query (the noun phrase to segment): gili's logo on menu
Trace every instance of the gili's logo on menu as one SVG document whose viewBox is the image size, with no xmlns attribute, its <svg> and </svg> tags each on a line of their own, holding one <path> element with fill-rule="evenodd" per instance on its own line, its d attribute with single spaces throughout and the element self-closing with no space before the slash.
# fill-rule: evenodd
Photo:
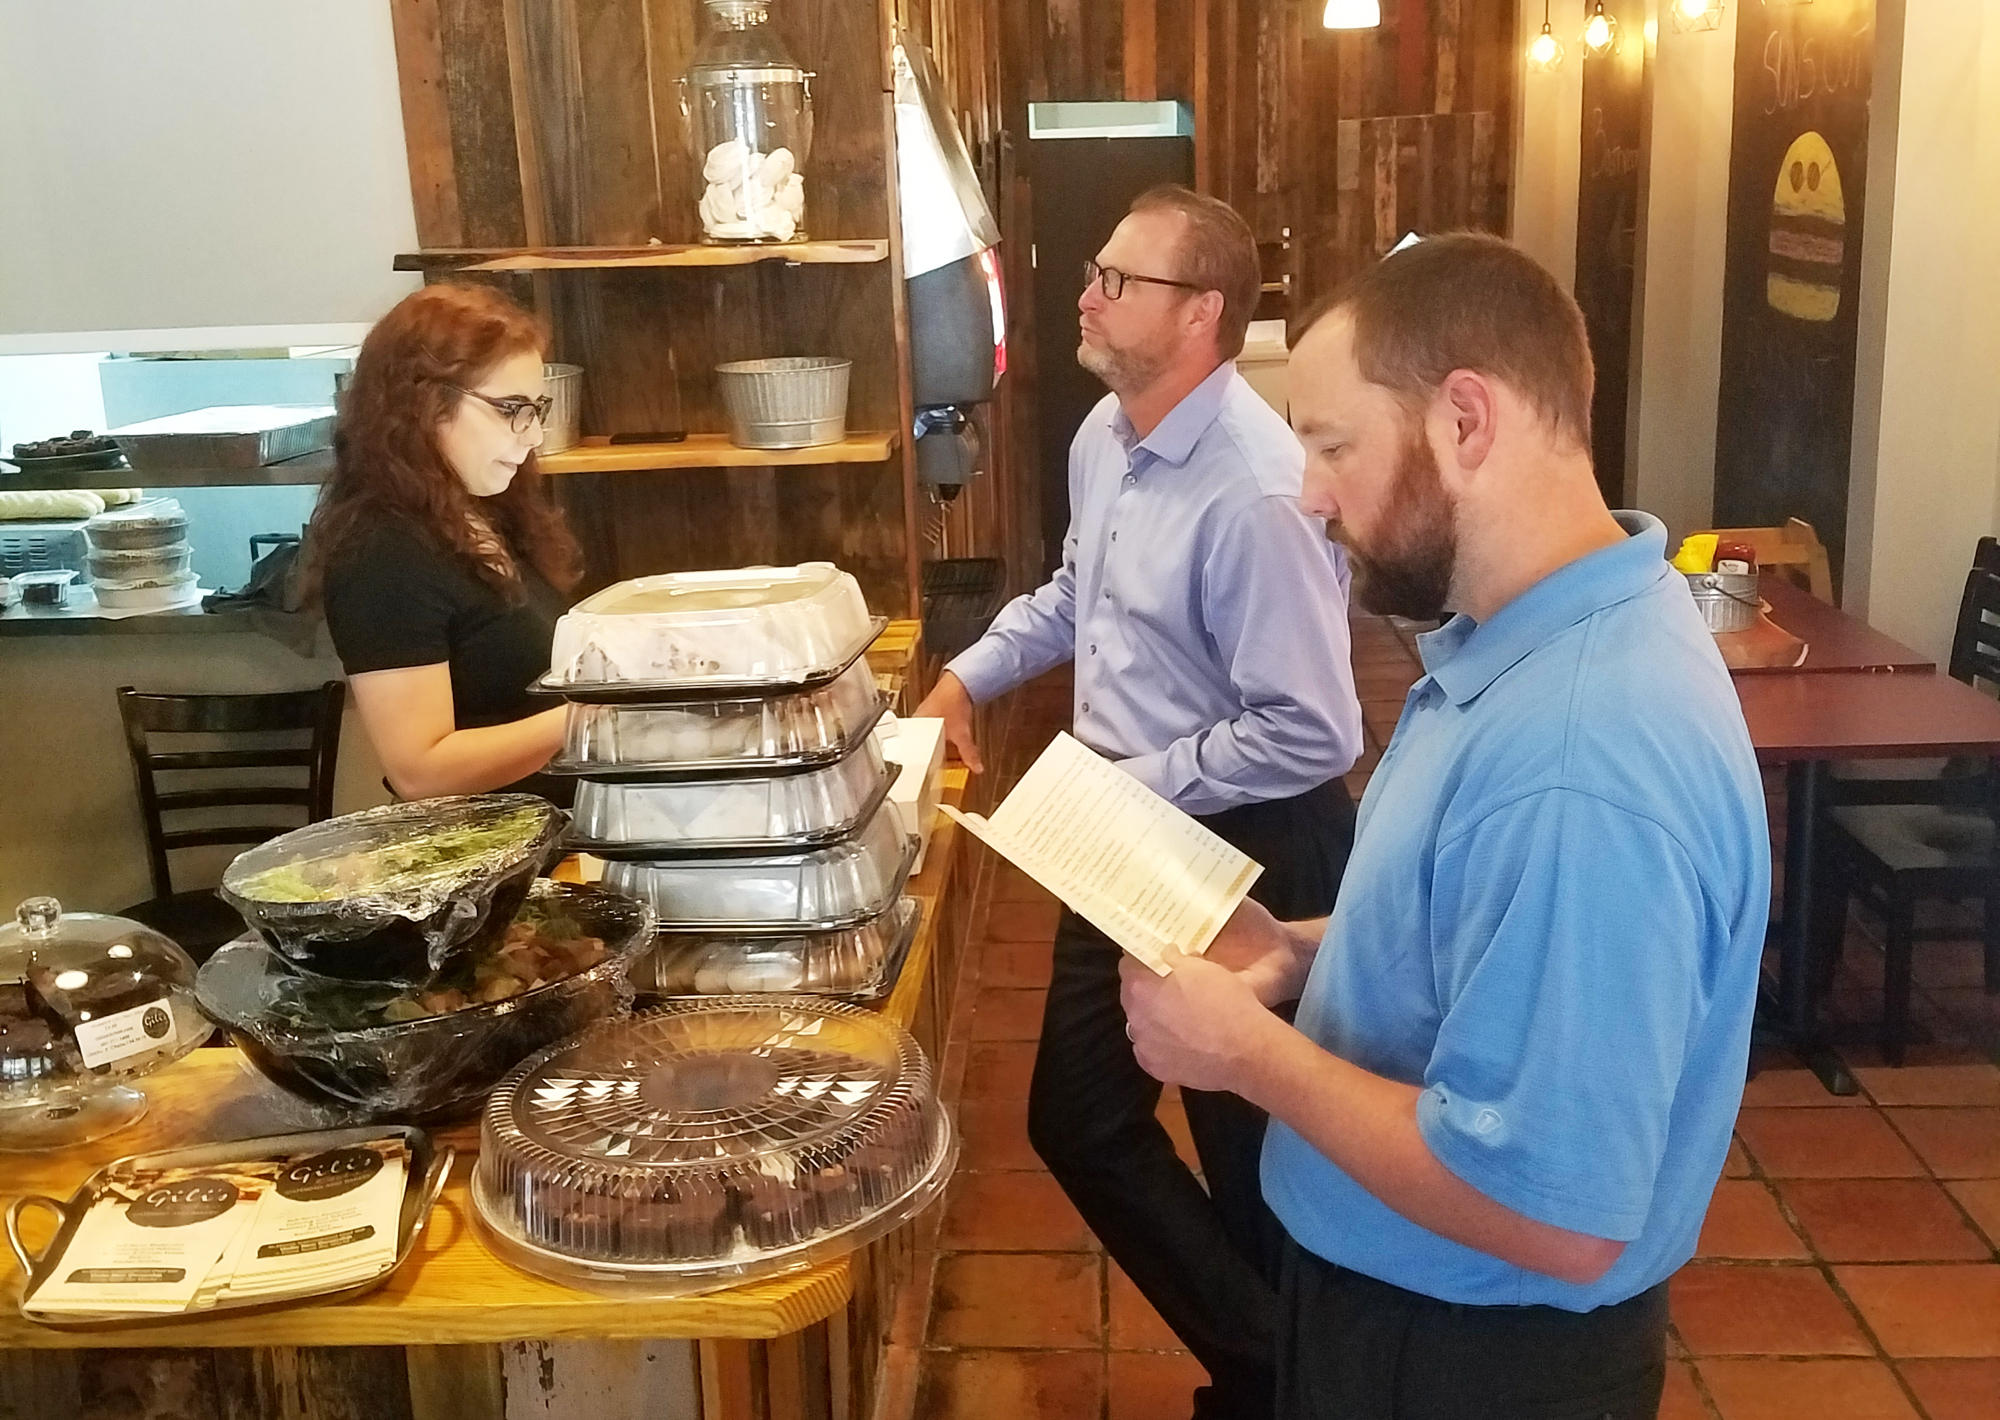
<svg viewBox="0 0 2000 1420">
<path fill-rule="evenodd" d="M 199 1177 L 157 1186 L 148 1190 L 132 1203 L 127 1211 L 127 1220 L 137 1226 L 153 1228 L 174 1228 L 207 1222 L 228 1212 L 238 1200 L 239 1192 L 235 1185 L 224 1178 Z"/>
<path fill-rule="evenodd" d="M 311 1202 L 335 1198 L 361 1186 L 382 1169 L 383 1161 L 381 1155 L 365 1147 L 331 1150 L 289 1165 L 279 1177 L 275 1187 L 279 1194 L 294 1201 Z"/>
</svg>

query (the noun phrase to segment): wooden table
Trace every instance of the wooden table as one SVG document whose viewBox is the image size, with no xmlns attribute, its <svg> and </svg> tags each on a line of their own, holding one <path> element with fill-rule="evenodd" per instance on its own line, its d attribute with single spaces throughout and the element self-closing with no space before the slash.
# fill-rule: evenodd
<svg viewBox="0 0 2000 1420">
<path fill-rule="evenodd" d="M 1769 620 L 1808 645 L 1804 662 L 1792 670 L 1745 670 L 1737 674 L 1759 675 L 1814 674 L 1846 671 L 1932 673 L 1938 670 L 1935 661 L 1797 587 L 1781 575 L 1766 572 L 1760 579 L 1760 592 L 1770 608 Z"/>
<path fill-rule="evenodd" d="M 8 1306 L 0 1307 L 0 1349 L 423 1346 L 577 1338 L 600 1341 L 688 1338 L 739 1341 L 786 1337 L 842 1313 L 859 1291 L 884 1281 L 862 1258 L 846 1258 L 768 1282 L 687 1298 L 654 1301 L 612 1298 L 576 1291 L 515 1269 L 490 1253 L 477 1236 L 467 1187 L 479 1140 L 474 1122 L 435 1131 L 440 1142 L 457 1146 L 460 1155 L 414 1257 L 382 1287 L 350 1300 L 112 1330 L 58 1330 L 29 1323 L 17 1313 L 22 1281 L 9 1259 Z M 65 1199 L 94 1170 L 118 1156 L 180 1144 L 252 1137 L 310 1126 L 297 1103 L 257 1074 L 235 1049 L 202 1049 L 144 1081 L 152 1106 L 141 1123 L 95 1144 L 31 1156 L 4 1156 L 4 1194 L 42 1193 Z M 940 814 L 923 871 L 906 890 L 923 904 L 924 920 L 884 1013 L 915 1033 L 935 1060 L 942 1049 L 947 997 L 963 927 L 963 904 L 953 895 L 961 845 L 957 826 Z M 701 1381 L 708 1418 L 751 1413 L 753 1396 L 786 1387 L 752 1368 L 776 1363 L 776 1344 L 752 1356 L 739 1348 L 713 1361 L 704 1347 Z M 962 768 L 945 771 L 944 801 L 959 803 L 967 779 Z M 38 1250 L 53 1230 L 38 1209 L 27 1241 Z M 849 1372 L 842 1325 L 843 1355 L 819 1358 L 841 1378 Z M 773 1420 L 809 1411 L 768 1409 Z M 876 1342 L 855 1327 L 857 1345 Z M 472 1414 L 454 1404 L 444 1414 Z M 868 1318 L 881 1309 L 871 1298 Z"/>
<path fill-rule="evenodd" d="M 1742 674 L 1734 680 L 1759 763 L 1785 766 L 1787 773 L 1787 824 L 1781 918 L 1776 928 L 1781 954 L 1776 997 L 1765 1014 L 1834 1094 L 1852 1094 L 1857 1087 L 1846 1067 L 1820 1038 L 1817 1019 L 1814 910 L 1819 843 L 1833 764 L 1844 761 L 1898 758 L 1931 758 L 1957 754 L 2000 756 L 2000 703 L 1950 677 L 1931 673 Z M 1865 645 L 1864 637 L 1848 635 L 1846 644 Z M 1828 607 L 1830 615 L 1854 622 Z"/>
</svg>

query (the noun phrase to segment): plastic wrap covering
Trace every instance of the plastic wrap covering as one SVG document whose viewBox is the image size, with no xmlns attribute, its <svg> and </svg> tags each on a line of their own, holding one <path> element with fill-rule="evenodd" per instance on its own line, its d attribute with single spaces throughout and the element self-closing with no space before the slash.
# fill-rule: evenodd
<svg viewBox="0 0 2000 1420">
<path fill-rule="evenodd" d="M 853 1250 L 911 1217 L 942 1192 L 955 1156 L 955 1141 L 924 1053 L 906 1031 L 867 1009 L 806 998 L 730 997 L 680 1003 L 597 1028 L 526 1061 L 494 1094 L 485 1112 L 473 1189 L 475 1211 L 499 1253 L 520 1266 L 572 1285 L 655 1295 L 704 1291 L 806 1267 Z"/>
<path fill-rule="evenodd" d="M 0 1149 L 38 1149 L 85 1142 L 138 1119 L 145 1100 L 123 1084 L 182 1057 L 212 1034 L 194 999 L 195 964 L 178 945 L 154 930 L 124 918 L 86 913 L 64 913 L 55 898 L 37 897 L 21 903 L 15 923 L 0 927 Z"/>
<path fill-rule="evenodd" d="M 650 904 L 661 927 L 810 932 L 835 931 L 859 926 L 887 911 L 900 893 L 914 859 L 917 841 L 905 835 L 895 805 L 886 802 L 860 833 L 840 844 L 805 852 L 769 856 L 665 861 L 611 861 L 605 866 L 604 886 Z"/>
<path fill-rule="evenodd" d="M 921 903 L 905 897 L 880 918 L 848 931 L 784 936 L 664 932 L 656 935 L 652 948 L 635 959 L 631 975 L 639 993 L 673 996 L 802 992 L 871 1000 L 886 995 L 894 985 L 922 919 Z"/>
<path fill-rule="evenodd" d="M 618 583 L 585 599 L 559 620 L 553 642 L 551 671 L 541 685 L 572 694 L 593 687 L 640 687 L 664 691 L 798 686 L 843 672 L 864 650 L 876 631 L 855 578 L 826 563 L 806 563 L 795 567 L 661 574 Z"/>
<path fill-rule="evenodd" d="M 531 883 L 552 857 L 565 819 L 560 810 L 530 794 L 492 794 L 392 804 L 321 822 L 278 837 L 238 857 L 224 874 L 220 892 L 268 942 L 291 959 L 319 973 L 351 980 L 418 981 L 443 966 L 454 952 L 476 949 L 498 935 L 513 918 Z"/>
<path fill-rule="evenodd" d="M 886 704 L 867 661 L 858 659 L 835 680 L 819 689 L 767 696 L 709 700 L 661 706 L 576 703 L 569 705 L 565 747 L 545 770 L 557 774 L 586 774 L 598 779 L 677 777 L 783 771 L 827 764 L 844 759 L 867 740 Z"/>
<path fill-rule="evenodd" d="M 826 767 L 788 775 L 647 783 L 580 780 L 567 847 L 610 857 L 688 856 L 720 852 L 789 852 L 802 847 L 831 844 L 854 833 L 881 807 L 893 785 L 899 767 L 887 764 L 879 744 L 871 737 L 846 759 Z"/>
<path fill-rule="evenodd" d="M 429 1120 L 470 1113 L 510 1069 L 527 1056 L 606 1017 L 622 1015 L 631 1005 L 630 965 L 651 938 L 652 916 L 642 905 L 602 889 L 538 881 L 500 944 L 462 959 L 422 990 L 337 980 L 301 970 L 251 936 L 229 944 L 202 966 L 196 985 L 202 1010 L 226 1027 L 260 1072 L 291 1092 L 360 1120 Z"/>
</svg>

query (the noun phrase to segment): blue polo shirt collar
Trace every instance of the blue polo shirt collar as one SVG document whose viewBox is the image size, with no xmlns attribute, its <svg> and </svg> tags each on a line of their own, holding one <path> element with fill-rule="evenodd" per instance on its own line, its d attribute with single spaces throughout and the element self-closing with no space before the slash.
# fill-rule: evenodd
<svg viewBox="0 0 2000 1420">
<path fill-rule="evenodd" d="M 1639 595 L 1673 572 L 1665 560 L 1666 529 L 1658 519 L 1640 511 L 1618 511 L 1613 515 L 1630 534 L 1623 542 L 1597 550 L 1555 571 L 1515 598 L 1483 625 L 1462 614 L 1417 640 L 1426 671 L 1451 702 L 1461 706 L 1484 691 L 1505 672 L 1558 633 L 1601 610 Z"/>
<path fill-rule="evenodd" d="M 1111 423 L 1114 435 L 1130 457 L 1142 451 L 1167 464 L 1181 466 L 1187 462 L 1201 436 L 1218 417 L 1235 370 L 1234 362 L 1225 360 L 1177 404 L 1143 441 L 1135 441 L 1133 427 L 1121 407 L 1114 412 Z"/>
</svg>

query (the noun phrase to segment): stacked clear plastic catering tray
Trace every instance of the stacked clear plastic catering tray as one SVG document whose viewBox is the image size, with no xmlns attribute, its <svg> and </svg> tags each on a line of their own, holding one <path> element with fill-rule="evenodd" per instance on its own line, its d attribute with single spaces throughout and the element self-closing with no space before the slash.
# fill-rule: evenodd
<svg viewBox="0 0 2000 1420">
<path fill-rule="evenodd" d="M 849 1252 L 912 1217 L 940 1194 L 957 1149 L 947 1114 L 938 1103 L 931 1066 L 914 1040 L 892 1022 L 860 1007 L 797 996 L 766 998 L 732 996 L 680 1003 L 595 1027 L 526 1061 L 495 1091 L 484 1114 L 473 1198 L 476 1214 L 499 1254 L 523 1268 L 567 1284 L 617 1293 L 668 1295 L 705 1291 L 804 1268 Z"/>
<path fill-rule="evenodd" d="M 825 563 L 796 567 L 671 574 L 617 584 L 585 600 L 562 619 L 555 636 L 552 668 L 535 688 L 569 700 L 565 746 L 547 768 L 579 779 L 566 846 L 607 860 L 605 886 L 649 904 L 660 926 L 655 949 L 634 965 L 638 989 L 663 994 L 806 991 L 866 999 L 887 992 L 915 930 L 914 906 L 900 900 L 915 843 L 888 798 L 898 767 L 885 761 L 873 732 L 886 707 L 864 654 L 883 623 L 869 616 L 854 578 Z"/>
</svg>

